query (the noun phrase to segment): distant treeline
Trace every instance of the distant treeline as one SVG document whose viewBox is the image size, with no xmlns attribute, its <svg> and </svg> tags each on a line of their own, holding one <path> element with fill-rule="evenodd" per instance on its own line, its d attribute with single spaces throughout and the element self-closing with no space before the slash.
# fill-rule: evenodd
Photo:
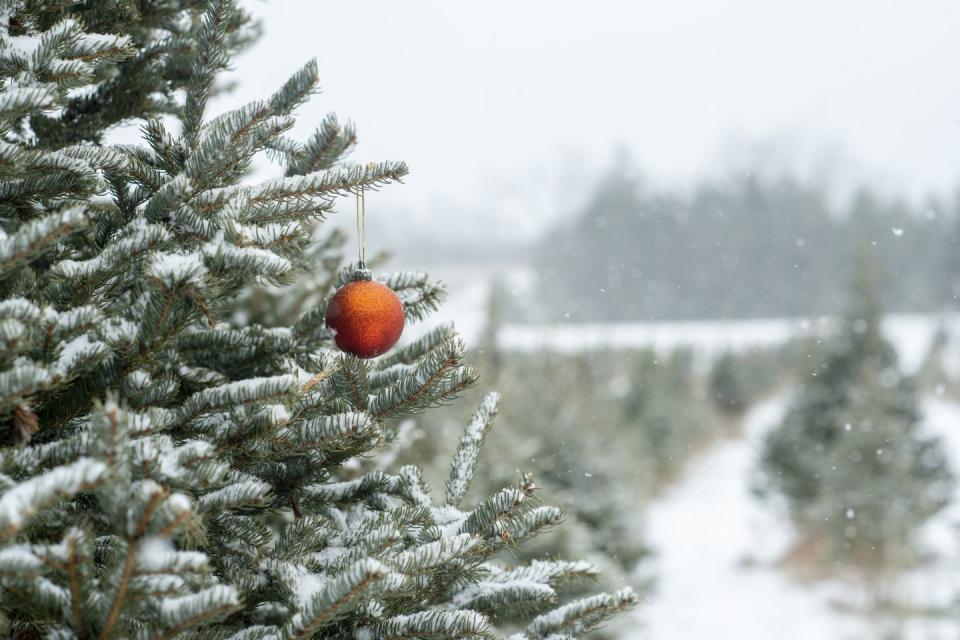
<svg viewBox="0 0 960 640">
<path fill-rule="evenodd" d="M 953 306 L 960 291 L 960 203 L 931 201 L 919 208 L 861 191 L 844 206 L 832 205 L 826 188 L 789 178 L 736 177 L 717 184 L 704 184 L 686 192 L 652 191 L 620 168 L 604 178 L 587 206 L 574 221 L 548 234 L 537 250 L 537 264 L 542 280 L 541 317 L 527 319 L 626 320 L 800 316 L 841 313 L 854 257 L 859 245 L 869 249 L 881 271 L 884 308 L 890 311 L 932 311 Z"/>
</svg>

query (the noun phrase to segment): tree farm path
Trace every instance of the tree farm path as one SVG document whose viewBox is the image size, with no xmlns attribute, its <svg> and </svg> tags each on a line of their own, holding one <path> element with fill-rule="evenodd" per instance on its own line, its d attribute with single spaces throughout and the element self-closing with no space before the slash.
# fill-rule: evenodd
<svg viewBox="0 0 960 640">
<path fill-rule="evenodd" d="M 646 537 L 655 555 L 643 570 L 655 580 L 653 592 L 634 613 L 635 627 L 629 640 L 813 640 L 873 640 L 894 629 L 906 640 L 955 639 L 960 632 L 955 616 L 944 619 L 921 617 L 905 621 L 877 620 L 849 610 L 863 606 L 865 595 L 854 585 L 836 579 L 815 583 L 799 583 L 776 565 L 793 540 L 793 531 L 781 505 L 773 501 L 762 502 L 750 491 L 764 434 L 782 418 L 789 396 L 779 395 L 755 405 L 743 418 L 742 436 L 720 441 L 690 466 L 687 475 L 652 502 L 646 512 Z M 940 560 L 935 566 L 918 569 L 898 580 L 898 596 L 912 600 L 947 601 L 960 592 L 960 566 L 956 564 L 958 537 L 952 526 L 960 519 L 960 510 L 954 505 L 923 528 L 924 545 L 952 561 Z M 960 404 L 929 398 L 924 404 L 927 425 L 942 435 L 956 467 L 960 469 Z"/>
</svg>

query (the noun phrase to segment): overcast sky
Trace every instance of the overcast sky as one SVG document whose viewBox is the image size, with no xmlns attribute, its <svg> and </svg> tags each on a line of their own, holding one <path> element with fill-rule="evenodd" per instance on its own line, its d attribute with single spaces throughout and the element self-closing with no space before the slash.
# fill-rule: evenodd
<svg viewBox="0 0 960 640">
<path fill-rule="evenodd" d="M 949 190 L 960 174 L 960 4 L 954 0 L 899 1 L 885 0 L 672 0 L 648 1 L 580 0 L 388 1 L 246 0 L 246 5 L 263 20 L 264 39 L 234 64 L 240 92 L 226 99 L 232 104 L 266 95 L 309 57 L 318 60 L 323 93 L 300 112 L 297 134 L 309 134 L 328 110 L 355 121 L 360 131 L 356 160 L 404 159 L 413 171 L 406 185 L 379 196 L 381 206 L 402 207 L 412 216 L 439 222 L 448 210 L 496 208 L 498 221 L 513 220 L 520 232 L 553 209 L 580 198 L 596 168 L 609 161 L 615 147 L 622 143 L 646 174 L 661 182 L 687 181 L 702 174 L 719 174 L 740 162 L 731 151 L 747 140 L 787 140 L 812 171 L 846 173 L 855 160 L 855 174 L 908 193 Z M 832 155 L 841 158 L 837 165 L 810 161 Z"/>
</svg>

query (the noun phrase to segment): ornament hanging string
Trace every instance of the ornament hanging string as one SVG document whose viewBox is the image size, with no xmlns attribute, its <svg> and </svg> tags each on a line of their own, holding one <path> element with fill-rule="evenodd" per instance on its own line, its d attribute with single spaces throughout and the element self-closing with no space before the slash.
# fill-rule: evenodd
<svg viewBox="0 0 960 640">
<path fill-rule="evenodd" d="M 339 349 L 358 358 L 367 359 L 379 356 L 390 350 L 400 339 L 405 322 L 405 312 L 404 305 L 397 293 L 384 283 L 373 280 L 372 275 L 366 264 L 365 209 L 365 186 L 357 185 L 351 188 L 356 197 L 356 206 L 359 262 L 349 281 L 340 286 L 327 303 L 324 321 Z M 374 167 L 368 166 L 367 173 L 372 174 Z"/>
<path fill-rule="evenodd" d="M 363 187 L 358 187 L 356 191 L 357 221 L 357 227 L 359 247 L 359 269 L 363 270 L 366 269 L 365 256 L 365 193 Z"/>
</svg>

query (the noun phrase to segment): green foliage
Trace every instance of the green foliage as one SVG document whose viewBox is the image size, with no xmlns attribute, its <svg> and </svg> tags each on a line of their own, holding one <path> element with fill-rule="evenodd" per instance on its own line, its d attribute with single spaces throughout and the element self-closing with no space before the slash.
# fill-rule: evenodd
<svg viewBox="0 0 960 640">
<path fill-rule="evenodd" d="M 297 107 L 316 91 L 316 64 L 308 62 L 272 95 L 209 120 L 205 107 L 217 90 L 217 74 L 257 33 L 248 16 L 229 0 L 138 2 L 6 1 L 0 36 L 0 336 L 0 633 L 18 638 L 307 638 L 490 637 L 504 631 L 502 620 L 534 619 L 518 639 L 583 633 L 635 602 L 630 590 L 561 604 L 560 584 L 596 573 L 586 562 L 519 563 L 504 561 L 503 553 L 563 519 L 559 509 L 539 504 L 533 479 L 525 477 L 472 502 L 464 499 L 496 407 L 495 395 L 483 403 L 467 429 L 449 475 L 446 503 L 435 505 L 417 467 L 392 468 L 392 455 L 372 455 L 402 437 L 398 419 L 450 401 L 476 382 L 477 373 L 464 360 L 464 344 L 444 326 L 374 362 L 336 352 L 323 326 L 325 302 L 337 280 L 343 236 L 317 230 L 339 196 L 398 181 L 407 173 L 404 163 L 343 164 L 356 134 L 330 116 L 304 144 L 285 137 Z M 386 275 L 403 300 L 408 321 L 420 320 L 440 304 L 443 289 L 423 274 Z M 258 184 L 243 181 L 259 152 L 280 161 L 285 176 Z M 142 125 L 141 145 L 104 145 L 107 128 L 132 121 Z"/>
<path fill-rule="evenodd" d="M 920 526 L 948 503 L 954 480 L 938 438 L 923 434 L 913 383 L 900 373 L 893 347 L 882 337 L 880 307 L 875 295 L 874 274 L 862 260 L 852 291 L 851 306 L 836 335 L 827 344 L 823 359 L 804 383 L 780 426 L 767 437 L 761 462 L 770 486 L 787 497 L 791 514 L 806 533 L 822 544 L 828 557 L 866 568 L 901 568 L 914 559 L 914 535 Z"/>
<path fill-rule="evenodd" d="M 748 405 L 747 393 L 734 357 L 728 353 L 724 353 L 714 363 L 710 372 L 709 387 L 713 401 L 721 411 L 734 416 L 742 413 Z"/>
<path fill-rule="evenodd" d="M 726 414 L 734 417 L 742 415 L 745 410 L 772 390 L 789 375 L 797 375 L 800 364 L 796 361 L 800 354 L 809 353 L 794 339 L 783 345 L 771 348 L 753 348 L 740 353 L 726 352 L 717 357 L 712 364 L 708 378 L 708 389 L 712 400 L 717 409 Z"/>
<path fill-rule="evenodd" d="M 658 486 L 674 478 L 691 455 L 716 435 L 717 424 L 708 404 L 698 397 L 692 369 L 692 353 L 682 349 L 662 357 L 652 350 L 639 350 L 633 358 L 629 387 L 623 401 L 623 423 L 628 431 L 627 437 L 635 441 L 635 454 L 644 461 L 639 467 L 649 472 L 649 481 L 652 486 Z"/>
</svg>

